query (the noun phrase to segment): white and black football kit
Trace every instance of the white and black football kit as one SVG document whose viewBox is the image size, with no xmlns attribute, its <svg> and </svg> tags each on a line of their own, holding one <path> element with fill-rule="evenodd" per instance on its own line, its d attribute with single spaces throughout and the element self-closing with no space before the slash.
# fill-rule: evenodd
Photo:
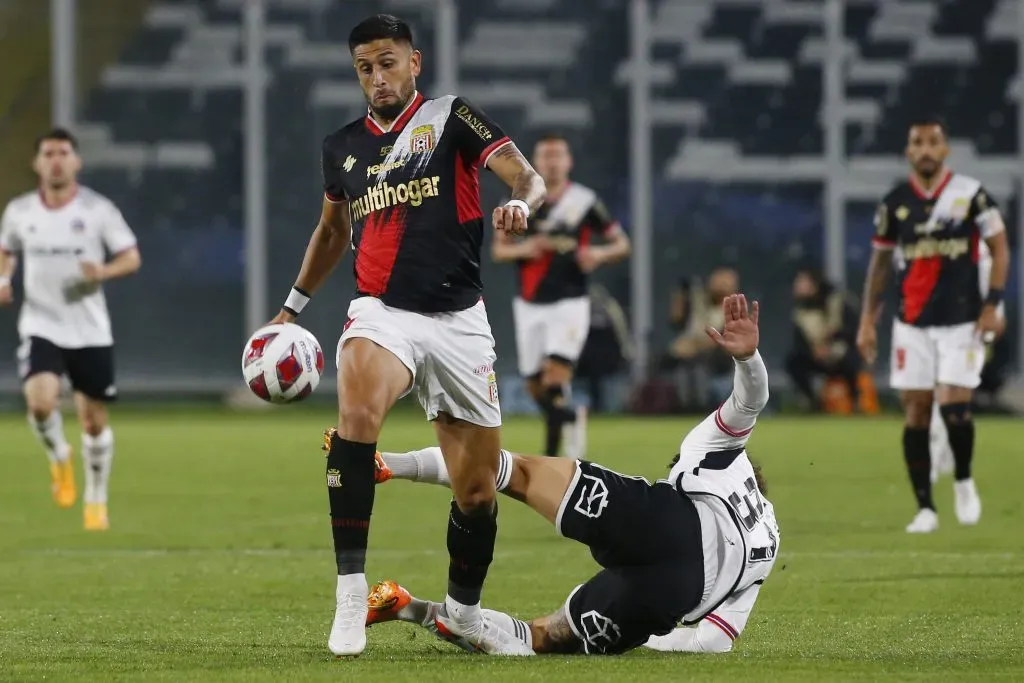
<svg viewBox="0 0 1024 683">
<path fill-rule="evenodd" d="M 685 437 L 668 479 L 652 484 L 643 478 L 626 476 L 588 462 L 580 462 L 556 517 L 556 528 L 563 535 L 588 545 L 603 570 L 571 593 L 563 609 L 586 654 L 618 654 L 643 645 L 659 650 L 725 652 L 744 628 L 762 583 L 769 576 L 778 553 L 780 536 L 772 505 L 759 489 L 745 446 L 757 417 L 768 400 L 767 373 L 758 353 L 751 358 L 736 362 L 734 391 L 726 402 Z"/>
<path fill-rule="evenodd" d="M 19 373 L 23 381 L 36 374 L 47 372 L 68 376 L 74 389 L 93 399 L 109 401 L 117 397 L 114 373 L 113 339 L 109 315 L 102 287 L 84 282 L 81 269 L 81 262 L 105 263 L 108 257 L 135 247 L 136 239 L 117 207 L 104 196 L 81 186 L 72 200 L 58 207 L 48 207 L 39 192 L 27 193 L 16 198 L 7 205 L 0 220 L 0 250 L 21 255 L 23 263 L 23 301 L 19 313 L 18 330 L 21 341 L 18 352 Z"/>
</svg>

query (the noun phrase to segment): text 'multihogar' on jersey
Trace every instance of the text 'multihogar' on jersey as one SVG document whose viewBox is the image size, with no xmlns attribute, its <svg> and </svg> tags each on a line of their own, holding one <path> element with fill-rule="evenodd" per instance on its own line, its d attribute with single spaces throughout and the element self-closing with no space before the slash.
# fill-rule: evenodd
<svg viewBox="0 0 1024 683">
<path fill-rule="evenodd" d="M 984 241 L 1003 229 L 997 206 L 976 179 L 946 171 L 931 191 L 924 190 L 913 178 L 899 184 L 886 195 L 876 213 L 874 246 L 879 249 L 893 249 L 900 266 L 900 319 L 907 324 L 923 327 L 956 325 L 977 320 L 983 301 L 982 288 L 979 284 L 979 264 L 989 252 Z"/>
<path fill-rule="evenodd" d="M 327 136 L 323 143 L 322 162 L 325 192 L 329 200 L 348 202 L 352 221 L 355 276 L 358 294 L 380 298 L 388 306 L 425 313 L 457 311 L 473 306 L 481 297 L 480 255 L 483 231 L 478 172 L 496 150 L 511 141 L 480 109 L 453 95 L 429 100 L 417 93 L 388 130 L 383 129 L 368 115 Z"/>
<path fill-rule="evenodd" d="M 546 235 L 554 249 L 535 259 L 525 259 L 518 262 L 520 290 L 520 297 L 527 301 L 538 303 L 549 303 L 569 298 L 587 296 L 587 275 L 580 269 L 576 259 L 577 249 L 589 245 L 594 235 L 606 237 L 621 229 L 593 190 L 572 182 L 554 202 L 546 201 L 528 223 L 526 236 Z"/>
</svg>

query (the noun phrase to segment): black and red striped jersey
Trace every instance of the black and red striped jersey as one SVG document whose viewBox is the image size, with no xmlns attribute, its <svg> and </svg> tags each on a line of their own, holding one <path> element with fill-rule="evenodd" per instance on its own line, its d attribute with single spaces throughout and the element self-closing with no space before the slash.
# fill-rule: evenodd
<svg viewBox="0 0 1024 683">
<path fill-rule="evenodd" d="M 985 241 L 1004 228 L 998 208 L 978 180 L 947 170 L 930 191 L 925 189 L 912 177 L 891 190 L 878 207 L 875 218 L 876 233 L 873 242 L 876 249 L 893 250 L 899 269 L 900 302 L 899 316 L 904 323 L 922 327 L 955 325 L 973 321 L 979 317 L 983 301 L 978 264 L 986 258 L 989 250 Z"/>
<path fill-rule="evenodd" d="M 481 297 L 480 256 L 483 226 L 478 173 L 496 150 L 512 141 L 477 107 L 453 95 L 430 100 L 417 93 L 390 127 L 384 130 L 369 114 L 324 138 L 322 164 L 325 194 L 330 201 L 348 201 L 353 230 L 352 243 L 357 294 L 376 297 L 389 306 L 417 312 L 448 312 L 472 307 Z"/>
<path fill-rule="evenodd" d="M 571 183 L 554 202 L 549 198 L 528 221 L 526 236 L 545 235 L 551 244 L 551 249 L 538 258 L 520 260 L 518 264 L 520 287 L 520 297 L 527 301 L 539 303 L 548 303 L 568 298 L 587 296 L 587 276 L 579 267 L 575 256 L 579 247 L 589 245 L 594 236 L 609 237 L 622 227 L 614 220 L 594 191 L 582 185 Z"/>
</svg>

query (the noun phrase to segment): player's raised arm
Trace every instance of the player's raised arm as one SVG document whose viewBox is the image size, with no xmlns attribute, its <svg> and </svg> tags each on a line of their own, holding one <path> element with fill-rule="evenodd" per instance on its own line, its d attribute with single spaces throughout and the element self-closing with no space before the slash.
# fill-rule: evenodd
<svg viewBox="0 0 1024 683">
<path fill-rule="evenodd" d="M 722 304 L 726 322 L 720 332 L 709 326 L 707 334 L 735 359 L 735 370 L 733 391 L 718 411 L 715 418 L 717 427 L 730 436 L 744 439 L 752 429 L 757 417 L 767 403 L 769 396 L 767 370 L 757 350 L 759 342 L 759 305 L 755 301 L 749 309 L 744 294 L 737 294 L 726 297 Z"/>
<path fill-rule="evenodd" d="M 322 155 L 322 167 L 325 191 L 320 219 L 308 243 L 299 273 L 282 309 L 272 322 L 290 322 L 294 320 L 340 261 L 351 242 L 351 220 L 348 200 L 341 182 L 340 167 L 335 157 L 328 138 L 324 143 Z"/>
</svg>

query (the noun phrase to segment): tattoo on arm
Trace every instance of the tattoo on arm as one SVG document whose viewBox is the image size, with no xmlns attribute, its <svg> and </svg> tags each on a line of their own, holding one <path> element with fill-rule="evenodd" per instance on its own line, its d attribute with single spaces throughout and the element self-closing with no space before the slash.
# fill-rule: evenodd
<svg viewBox="0 0 1024 683">
<path fill-rule="evenodd" d="M 862 311 L 862 316 L 874 318 L 887 284 L 889 275 L 892 270 L 892 255 L 890 251 L 876 249 L 871 256 L 864 288 Z"/>
<path fill-rule="evenodd" d="M 520 169 L 511 185 L 511 199 L 521 200 L 526 202 L 534 212 L 543 203 L 546 193 L 545 183 L 514 144 L 506 144 L 494 153 L 494 160 L 511 161 L 517 164 Z"/>
<path fill-rule="evenodd" d="M 562 609 L 550 615 L 533 621 L 531 625 L 534 636 L 534 651 L 538 653 L 558 653 L 567 654 L 579 652 L 582 646 L 581 642 L 573 632 L 566 616 Z"/>
</svg>

